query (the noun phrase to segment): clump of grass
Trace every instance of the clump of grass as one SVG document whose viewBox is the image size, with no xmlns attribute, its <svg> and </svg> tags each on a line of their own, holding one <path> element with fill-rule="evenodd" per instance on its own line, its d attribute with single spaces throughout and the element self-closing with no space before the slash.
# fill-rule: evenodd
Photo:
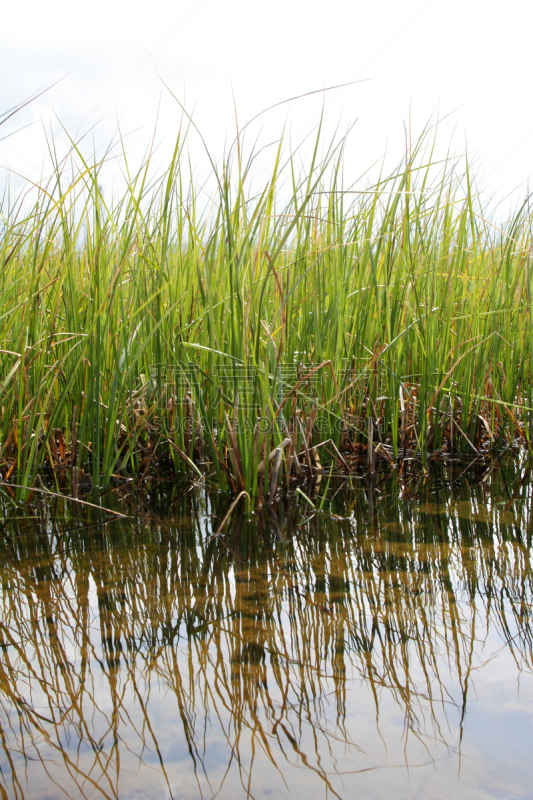
<svg viewBox="0 0 533 800">
<path fill-rule="evenodd" d="M 224 489 L 248 493 L 260 503 L 329 462 L 346 471 L 360 465 L 372 472 L 379 458 L 393 464 L 416 457 L 424 467 L 432 456 L 461 452 L 481 454 L 519 442 L 529 449 L 532 435 L 531 217 L 527 203 L 503 226 L 490 222 L 471 183 L 468 165 L 460 175 L 456 161 L 432 164 L 425 135 L 392 173 L 361 192 L 346 191 L 342 182 L 342 148 L 331 147 L 319 158 L 319 140 L 303 174 L 291 157 L 283 164 L 281 143 L 271 174 L 260 189 L 246 186 L 253 154 L 245 161 L 240 148 L 212 173 L 217 190 L 210 204 L 201 203 L 201 187 L 189 177 L 184 138 L 179 138 L 168 170 L 152 181 L 149 157 L 135 173 L 123 156 L 127 184 L 122 196 L 109 202 L 99 187 L 101 163 L 88 163 L 73 144 L 77 168 L 68 172 L 60 164 L 31 209 L 3 204 L 0 246 L 0 473 L 24 497 L 44 472 L 49 472 L 60 489 L 67 477 L 74 493 L 117 476 L 145 476 L 165 469 L 215 480 Z"/>
</svg>

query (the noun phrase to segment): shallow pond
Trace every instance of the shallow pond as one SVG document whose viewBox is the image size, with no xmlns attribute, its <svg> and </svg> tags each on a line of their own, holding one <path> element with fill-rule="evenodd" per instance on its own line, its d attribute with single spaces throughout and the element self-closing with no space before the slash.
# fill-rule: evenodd
<svg viewBox="0 0 533 800">
<path fill-rule="evenodd" d="M 512 462 L 482 470 L 457 464 L 427 478 L 390 476 L 307 488 L 317 512 L 300 496 L 247 518 L 235 513 L 218 538 L 212 538 L 228 508 L 228 499 L 202 488 L 158 485 L 119 505 L 116 491 L 100 498 L 105 507 L 123 509 L 129 519 L 116 520 L 104 512 L 59 501 L 22 509 L 4 497 L 0 530 L 2 598 L 0 620 L 0 796 L 8 798 L 259 798 L 466 798 L 533 798 L 533 671 L 532 578 L 533 494 L 528 469 Z"/>
</svg>

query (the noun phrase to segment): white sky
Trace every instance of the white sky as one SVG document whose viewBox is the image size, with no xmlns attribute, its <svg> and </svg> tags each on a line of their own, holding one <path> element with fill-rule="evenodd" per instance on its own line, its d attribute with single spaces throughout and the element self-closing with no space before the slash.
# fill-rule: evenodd
<svg viewBox="0 0 533 800">
<path fill-rule="evenodd" d="M 358 0 L 271 0 L 267 3 L 239 0 L 112 0 L 81 3 L 74 0 L 25 0 L 3 5 L 0 32 L 0 113 L 57 80 L 64 79 L 0 129 L 0 138 L 23 125 L 32 125 L 0 142 L 0 164 L 34 180 L 46 171 L 44 126 L 52 130 L 58 144 L 66 139 L 60 121 L 73 137 L 90 130 L 98 152 L 113 138 L 119 120 L 132 165 L 139 162 L 153 132 L 161 100 L 157 137 L 161 147 L 158 158 L 164 161 L 178 129 L 180 110 L 163 85 L 163 80 L 191 112 L 214 154 L 220 157 L 235 135 L 235 101 L 240 125 L 268 106 L 295 95 L 354 80 L 368 81 L 294 102 L 261 117 L 249 130 L 264 145 L 279 137 L 284 121 L 295 145 L 315 126 L 324 102 L 328 129 L 358 121 L 350 137 L 347 171 L 353 179 L 389 148 L 398 161 L 404 148 L 404 124 L 411 114 L 413 134 L 435 113 L 452 115 L 440 124 L 440 141 L 447 146 L 455 130 L 454 151 L 467 149 L 492 192 L 506 193 L 521 185 L 524 192 L 533 168 L 533 108 L 530 98 L 533 3 L 516 0 L 402 0 L 373 2 Z M 275 148 L 262 152 L 259 163 L 267 169 Z"/>
</svg>

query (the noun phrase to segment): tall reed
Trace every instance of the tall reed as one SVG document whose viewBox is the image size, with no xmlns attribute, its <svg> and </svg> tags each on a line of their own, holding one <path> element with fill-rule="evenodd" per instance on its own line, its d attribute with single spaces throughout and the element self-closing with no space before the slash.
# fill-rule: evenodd
<svg viewBox="0 0 533 800">
<path fill-rule="evenodd" d="M 3 201 L 0 245 L 0 472 L 22 498 L 45 471 L 60 485 L 66 473 L 75 494 L 81 484 L 106 484 L 114 474 L 142 476 L 165 469 L 214 479 L 221 488 L 247 492 L 261 502 L 331 459 L 343 471 L 363 462 L 372 471 L 377 458 L 396 463 L 407 456 L 425 464 L 434 454 L 487 452 L 517 442 L 530 449 L 532 436 L 531 215 L 527 202 L 507 221 L 498 224 L 483 208 L 468 168 L 451 159 L 435 164 L 427 131 L 392 173 L 359 191 L 343 186 L 342 145 L 323 147 L 319 136 L 305 171 L 279 146 L 271 174 L 260 187 L 249 188 L 254 152 L 246 159 L 240 146 L 218 168 L 213 161 L 213 196 L 207 205 L 201 186 L 190 177 L 185 137 L 179 137 L 168 169 L 154 179 L 149 157 L 134 171 L 123 152 L 125 190 L 113 199 L 102 193 L 99 180 L 105 160 L 89 162 L 73 143 L 69 163 L 57 159 L 53 179 L 42 185 L 32 208 Z"/>
</svg>

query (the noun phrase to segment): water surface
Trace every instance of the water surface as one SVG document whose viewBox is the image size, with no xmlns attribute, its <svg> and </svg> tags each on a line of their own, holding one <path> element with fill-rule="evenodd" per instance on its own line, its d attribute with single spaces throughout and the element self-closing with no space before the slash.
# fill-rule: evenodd
<svg viewBox="0 0 533 800">
<path fill-rule="evenodd" d="M 66 514 L 67 504 L 35 505 L 27 511 L 13 505 L 6 494 L 1 531 L 0 692 L 0 795 L 9 798 L 283 798 L 467 798 L 471 800 L 533 798 L 532 494 L 528 470 L 513 463 L 480 471 L 459 466 L 425 479 L 394 475 L 371 483 L 331 484 L 319 514 L 301 500 L 286 501 L 248 519 L 235 515 L 219 539 L 212 539 L 228 505 L 228 499 L 207 490 L 164 485 L 140 491 L 128 505 L 126 522 L 81 506 Z M 308 488 L 318 508 L 325 494 L 324 483 Z M 108 494 L 100 502 L 118 508 L 116 496 Z"/>
</svg>

